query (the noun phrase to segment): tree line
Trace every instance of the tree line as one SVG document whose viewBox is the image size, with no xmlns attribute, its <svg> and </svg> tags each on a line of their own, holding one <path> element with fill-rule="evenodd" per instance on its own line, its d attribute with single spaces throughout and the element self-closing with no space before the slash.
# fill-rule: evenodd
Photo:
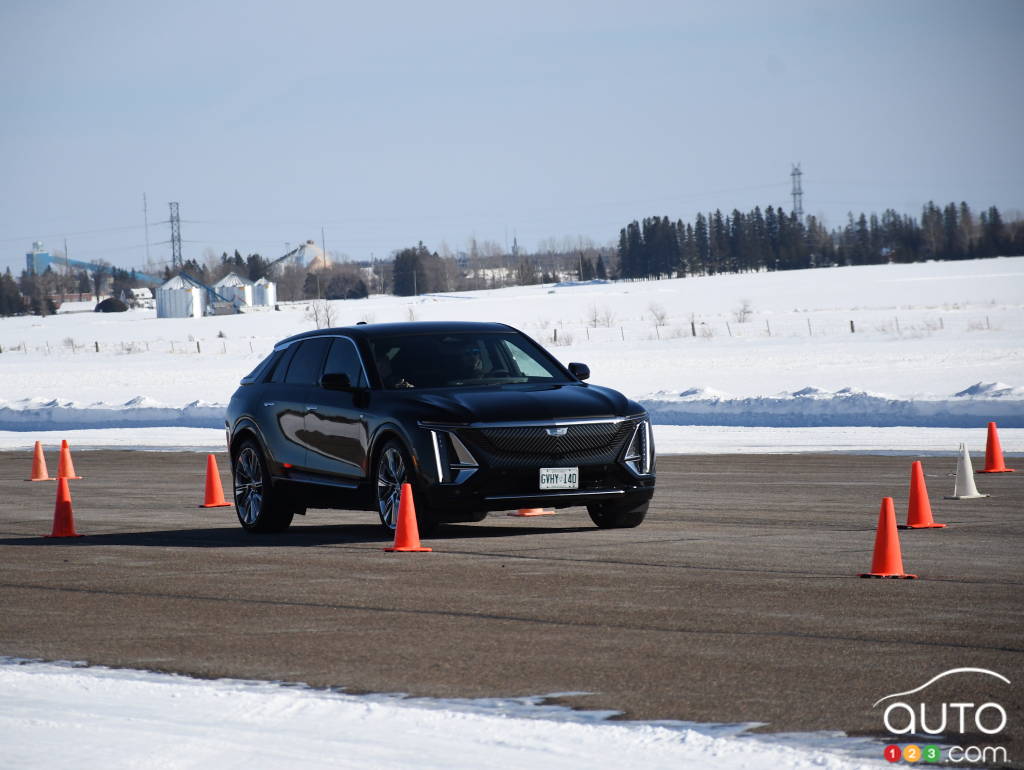
<svg viewBox="0 0 1024 770">
<path fill-rule="evenodd" d="M 941 209 L 932 201 L 924 206 L 920 219 L 888 209 L 881 215 L 849 214 L 846 226 L 828 229 L 812 215 L 802 221 L 792 213 L 770 206 L 749 211 L 699 213 L 691 223 L 654 215 L 621 228 L 617 247 L 618 277 L 629 279 L 793 269 L 838 265 L 859 265 L 930 260 L 951 260 L 1024 255 L 1024 219 L 1005 223 L 997 207 L 991 206 L 976 216 L 967 203 L 950 203 Z"/>
<path fill-rule="evenodd" d="M 698 213 L 690 222 L 658 215 L 632 221 L 620 230 L 617 243 L 602 247 L 585 238 L 543 241 L 535 252 L 525 254 L 514 241 L 510 251 L 493 243 L 470 241 L 468 252 L 432 251 L 422 243 L 394 251 L 390 259 L 358 262 L 337 262 L 317 271 L 296 263 L 275 263 L 257 254 L 209 254 L 203 263 L 186 259 L 182 271 L 210 286 L 231 272 L 253 281 L 265 277 L 277 283 L 279 300 L 352 299 L 375 293 L 403 296 L 556 282 L 566 280 L 645 279 L 770 270 L 1024 255 L 1024 220 L 1017 216 L 1007 222 L 995 205 L 975 214 L 966 202 L 940 207 L 929 201 L 918 218 L 888 209 L 881 214 L 849 214 L 846 225 L 829 229 L 813 215 L 802 219 L 778 206 L 742 211 Z M 142 285 L 135 272 L 101 264 L 92 272 L 57 273 L 50 268 L 38 275 L 25 271 L 16 280 L 9 269 L 0 276 L 0 316 L 24 314 L 44 315 L 55 312 L 57 301 L 70 295 L 109 293 L 118 298 L 125 290 Z M 164 270 L 165 280 L 175 275 L 169 267 Z"/>
</svg>

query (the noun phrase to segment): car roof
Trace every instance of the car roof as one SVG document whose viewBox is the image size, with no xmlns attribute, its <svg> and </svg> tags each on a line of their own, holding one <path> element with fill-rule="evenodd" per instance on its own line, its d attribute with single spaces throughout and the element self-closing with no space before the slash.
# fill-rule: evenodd
<svg viewBox="0 0 1024 770">
<path fill-rule="evenodd" d="M 378 337 L 424 334 L 463 333 L 488 333 L 516 331 L 513 327 L 502 323 L 486 322 L 431 321 L 427 322 L 407 322 L 360 324 L 351 326 L 324 328 L 301 333 L 282 340 L 274 347 L 285 346 L 302 339 L 327 335 L 342 335 L 357 339 L 372 339 Z"/>
</svg>

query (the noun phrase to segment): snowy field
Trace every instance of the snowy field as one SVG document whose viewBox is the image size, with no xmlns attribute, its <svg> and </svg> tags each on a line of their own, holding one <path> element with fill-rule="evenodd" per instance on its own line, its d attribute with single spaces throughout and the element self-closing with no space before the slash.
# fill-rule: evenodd
<svg viewBox="0 0 1024 770">
<path fill-rule="evenodd" d="M 143 672 L 0 659 L 0 768 L 122 768 L 341 768 L 473 770 L 483 767 L 514 769 L 672 768 L 770 769 L 882 767 L 882 743 L 827 733 L 760 736 L 744 732 L 744 725 L 714 725 L 674 722 L 607 722 L 608 712 L 583 712 L 542 704 L 542 699 L 440 700 L 407 699 L 394 695 L 360 696 L 273 683 L 198 679 Z"/>
<path fill-rule="evenodd" d="M 615 387 L 646 406 L 654 419 L 659 452 L 858 451 L 942 453 L 967 440 L 974 451 L 983 448 L 985 423 L 999 422 L 1004 451 L 1024 450 L 1024 257 L 973 261 L 839 268 L 642 282 L 524 287 L 410 298 L 382 296 L 329 303 L 334 325 L 407 320 L 488 320 L 509 323 L 544 343 L 562 360 L 589 363 L 595 383 Z M 108 315 L 84 312 L 0 320 L 0 449 L 30 447 L 38 431 L 55 431 L 78 447 L 125 446 L 205 449 L 222 446 L 221 413 L 238 381 L 283 337 L 315 327 L 307 302 L 271 311 L 196 319 L 157 319 L 151 309 Z"/>
<path fill-rule="evenodd" d="M 545 344 L 564 362 L 586 361 L 596 382 L 616 388 L 644 404 L 654 417 L 658 451 L 687 453 L 836 451 L 948 455 L 964 440 L 976 452 L 984 449 L 986 421 L 998 420 L 1004 451 L 1024 453 L 1024 258 L 692 278 L 657 282 L 543 286 L 412 298 L 376 297 L 330 304 L 334 325 L 405 320 L 487 320 L 511 323 Z M 827 768 L 881 766 L 881 744 L 829 734 L 754 737 L 741 726 L 608 722 L 606 713 L 571 712 L 536 700 L 434 701 L 387 696 L 355 696 L 272 683 L 197 680 L 156 674 L 0 660 L 0 767 L 446 767 Z M 241 378 L 282 338 L 314 327 L 307 302 L 271 311 L 197 319 L 158 319 L 148 310 L 112 315 L 69 312 L 46 318 L 0 318 L 0 449 L 28 449 L 38 439 L 50 448 L 67 438 L 74 448 L 107 447 L 208 450 L 223 449 L 222 409 Z"/>
</svg>

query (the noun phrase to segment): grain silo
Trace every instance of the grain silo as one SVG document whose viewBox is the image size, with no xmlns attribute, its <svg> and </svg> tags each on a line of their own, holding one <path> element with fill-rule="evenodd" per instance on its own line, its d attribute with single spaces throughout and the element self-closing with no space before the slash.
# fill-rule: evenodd
<svg viewBox="0 0 1024 770">
<path fill-rule="evenodd" d="M 253 305 L 271 307 L 275 306 L 277 302 L 276 283 L 264 277 L 256 281 L 253 285 Z"/>
<path fill-rule="evenodd" d="M 156 292 L 156 309 L 158 318 L 183 318 L 202 317 L 204 308 L 203 297 L 203 290 L 192 282 L 179 275 L 172 278 L 159 287 Z"/>
<path fill-rule="evenodd" d="M 219 281 L 213 287 L 219 295 L 232 302 L 236 306 L 253 306 L 253 283 L 247 279 L 243 278 L 232 272 L 225 276 Z"/>
</svg>

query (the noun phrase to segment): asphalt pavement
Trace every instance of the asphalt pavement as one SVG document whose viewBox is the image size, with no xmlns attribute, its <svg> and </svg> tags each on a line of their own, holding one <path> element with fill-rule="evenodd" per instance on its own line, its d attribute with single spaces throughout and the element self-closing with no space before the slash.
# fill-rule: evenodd
<svg viewBox="0 0 1024 770">
<path fill-rule="evenodd" d="M 283 534 L 252 535 L 239 528 L 232 508 L 201 509 L 206 456 L 183 452 L 77 451 L 73 462 L 83 479 L 70 482 L 79 539 L 48 539 L 55 497 L 53 482 L 28 483 L 31 453 L 0 453 L 0 655 L 224 677 L 289 681 L 367 691 L 446 697 L 545 695 L 576 707 L 620 710 L 625 718 L 764 723 L 767 731 L 839 730 L 887 739 L 878 698 L 916 687 L 949 668 L 974 667 L 997 671 L 1015 684 L 1002 690 L 991 678 L 964 676 L 946 681 L 950 698 L 997 700 L 1009 716 L 999 740 L 976 732 L 958 741 L 1004 745 L 1015 762 L 1024 755 L 1024 472 L 976 476 L 988 499 L 949 501 L 956 457 L 923 459 L 934 517 L 945 529 L 900 531 L 904 564 L 919 580 L 867 580 L 881 497 L 894 496 L 898 520 L 905 519 L 912 457 L 846 455 L 667 456 L 658 459 L 658 489 L 647 522 L 633 530 L 597 530 L 581 508 L 532 519 L 493 514 L 479 524 L 449 525 L 427 541 L 433 553 L 384 553 L 388 540 L 370 512 L 310 511 Z M 218 455 L 224 486 L 230 491 L 226 455 Z"/>
</svg>

